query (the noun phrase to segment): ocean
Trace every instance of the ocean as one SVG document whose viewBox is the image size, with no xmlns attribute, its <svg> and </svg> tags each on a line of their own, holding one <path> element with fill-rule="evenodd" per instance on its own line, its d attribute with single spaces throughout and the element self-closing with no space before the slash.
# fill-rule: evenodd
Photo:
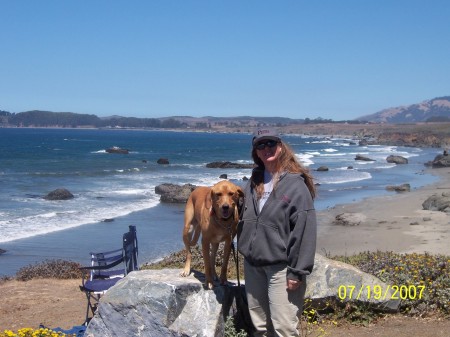
<svg viewBox="0 0 450 337">
<path fill-rule="evenodd" d="M 160 203 L 154 187 L 163 183 L 205 185 L 209 186 L 221 180 L 219 175 L 227 174 L 229 180 L 243 187 L 245 182 L 242 178 L 251 176 L 251 169 L 218 169 L 206 168 L 207 162 L 226 161 L 251 164 L 251 134 L 238 133 L 179 132 L 139 130 L 56 129 L 0 128 L 0 248 L 7 251 L 0 255 L 0 275 L 13 275 L 21 267 L 48 259 L 60 258 L 87 264 L 90 251 L 111 249 L 121 246 L 121 235 L 128 230 L 128 225 L 136 225 L 139 243 L 139 263 L 154 261 L 182 248 L 183 205 Z M 380 145 L 358 146 L 358 140 L 339 138 L 286 135 L 282 138 L 292 147 L 302 163 L 309 167 L 318 185 L 318 195 L 314 204 L 319 211 L 338 204 L 354 202 L 366 197 L 394 193 L 386 191 L 386 185 L 410 184 L 412 189 L 434 182 L 436 178 L 424 172 L 424 163 L 434 158 L 442 150 Z M 62 201 L 48 201 L 42 197 L 56 188 L 66 188 L 74 195 L 74 199 Z M 400 155 L 409 159 L 408 165 L 396 165 L 385 162 L 388 155 Z M 114 146 L 129 149 L 129 154 L 111 154 L 105 150 Z M 357 153 L 375 161 L 354 161 Z M 169 165 L 157 165 L 158 158 L 168 158 Z M 327 166 L 330 171 L 322 172 L 315 170 L 321 166 Z"/>
</svg>

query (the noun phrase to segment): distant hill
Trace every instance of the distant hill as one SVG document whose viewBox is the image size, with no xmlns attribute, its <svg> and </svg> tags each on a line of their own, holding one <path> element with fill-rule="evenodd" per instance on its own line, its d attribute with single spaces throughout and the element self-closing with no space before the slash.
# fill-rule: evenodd
<svg viewBox="0 0 450 337">
<path fill-rule="evenodd" d="M 249 116 L 227 117 L 216 117 L 208 116 L 202 117 L 180 116 L 174 116 L 159 118 L 148 118 L 126 117 L 115 115 L 104 117 L 99 117 L 95 115 L 81 114 L 69 112 L 57 112 L 35 110 L 16 113 L 10 113 L 6 111 L 0 111 L 0 127 L 4 126 L 9 127 L 70 127 L 74 128 L 79 127 L 116 128 L 146 128 L 179 129 L 226 130 L 232 128 L 246 128 L 267 125 L 280 127 L 288 125 L 315 123 L 333 123 L 333 121 L 320 118 L 312 120 L 308 118 L 304 119 L 294 119 L 282 117 L 253 117 Z"/>
<path fill-rule="evenodd" d="M 440 97 L 424 101 L 420 103 L 411 105 L 388 108 L 373 114 L 368 115 L 357 118 L 356 120 L 377 123 L 406 123 L 431 122 L 450 121 L 450 96 L 446 96 L 444 97 Z"/>
<path fill-rule="evenodd" d="M 247 131 L 257 126 L 267 126 L 282 127 L 304 125 L 347 124 L 386 123 L 393 124 L 431 122 L 450 122 L 450 96 L 445 96 L 432 99 L 416 104 L 385 109 L 379 112 L 357 118 L 353 120 L 335 121 L 330 119 L 316 118 L 295 119 L 275 116 L 271 117 L 238 116 L 230 117 L 222 117 L 206 116 L 202 117 L 180 116 L 174 116 L 159 118 L 148 118 L 126 117 L 116 115 L 101 117 L 91 114 L 81 114 L 70 112 L 56 112 L 35 110 L 16 113 L 0 110 L 0 127 L 74 127 L 119 128 L 149 128 L 172 129 L 192 129 L 216 131 Z"/>
</svg>

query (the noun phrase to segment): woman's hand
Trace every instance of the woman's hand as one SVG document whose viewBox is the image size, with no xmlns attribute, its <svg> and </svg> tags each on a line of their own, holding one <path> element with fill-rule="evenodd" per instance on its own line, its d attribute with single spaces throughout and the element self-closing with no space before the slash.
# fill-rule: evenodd
<svg viewBox="0 0 450 337">
<path fill-rule="evenodd" d="M 290 291 L 296 290 L 301 284 L 301 282 L 300 280 L 288 279 L 287 280 L 287 290 Z"/>
</svg>

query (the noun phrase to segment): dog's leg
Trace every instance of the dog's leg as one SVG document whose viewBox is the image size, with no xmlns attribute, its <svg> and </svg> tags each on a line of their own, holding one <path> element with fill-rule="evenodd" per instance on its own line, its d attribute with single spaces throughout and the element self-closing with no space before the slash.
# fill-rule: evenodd
<svg viewBox="0 0 450 337">
<path fill-rule="evenodd" d="M 205 285 L 208 289 L 212 289 L 213 287 L 213 280 L 211 267 L 210 254 L 210 246 L 209 242 L 208 242 L 202 238 L 202 251 L 205 267 Z"/>
<path fill-rule="evenodd" d="M 210 261 L 211 269 L 212 273 L 211 273 L 214 280 L 219 280 L 219 278 L 217 274 L 215 266 L 216 266 L 216 260 L 217 252 L 219 247 L 219 243 L 212 243 L 211 246 Z"/>
<path fill-rule="evenodd" d="M 190 273 L 192 255 L 191 250 L 191 243 L 190 245 L 191 240 L 194 230 L 194 226 L 190 224 L 189 224 L 186 230 L 186 225 L 183 232 L 183 241 L 185 246 L 186 254 L 186 258 L 185 265 L 183 270 L 180 274 L 180 276 L 185 277 L 187 277 Z"/>
<path fill-rule="evenodd" d="M 220 277 L 220 284 L 222 285 L 226 285 L 227 283 L 227 271 L 228 263 L 231 251 L 231 239 L 226 239 L 224 243 L 224 249 L 222 263 Z"/>
<path fill-rule="evenodd" d="M 185 246 L 186 252 L 186 258 L 185 265 L 183 270 L 179 276 L 186 277 L 190 274 L 192 254 L 191 251 L 191 246 L 195 245 L 196 243 L 198 239 L 200 228 L 197 224 L 194 218 L 194 212 L 192 203 L 187 202 L 185 213 L 183 233 L 183 241 Z M 194 243 L 193 240 L 193 239 L 197 240 Z"/>
</svg>

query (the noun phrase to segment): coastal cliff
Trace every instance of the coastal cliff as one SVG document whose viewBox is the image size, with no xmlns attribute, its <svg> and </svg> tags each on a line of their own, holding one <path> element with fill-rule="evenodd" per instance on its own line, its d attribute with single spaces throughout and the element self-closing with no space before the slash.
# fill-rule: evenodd
<svg viewBox="0 0 450 337">
<path fill-rule="evenodd" d="M 435 123 L 388 124 L 381 123 L 373 124 L 338 124 L 332 123 L 288 126 L 280 128 L 284 133 L 312 135 L 326 135 L 352 137 L 358 139 L 368 139 L 370 144 L 419 147 L 432 147 L 445 149 L 450 147 L 450 123 L 444 122 L 437 122 Z"/>
</svg>

